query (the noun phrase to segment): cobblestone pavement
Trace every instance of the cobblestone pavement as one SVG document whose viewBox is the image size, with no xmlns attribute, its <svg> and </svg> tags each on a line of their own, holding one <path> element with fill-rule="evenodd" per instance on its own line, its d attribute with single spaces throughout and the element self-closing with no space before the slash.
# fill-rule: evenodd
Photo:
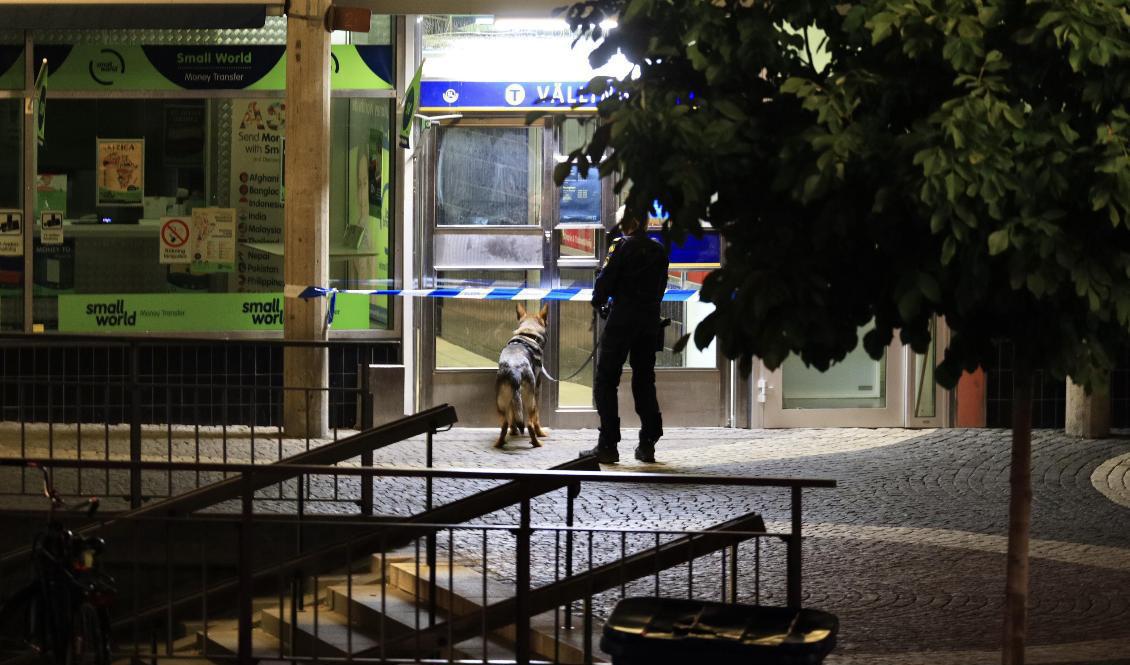
<svg viewBox="0 0 1130 665">
<path fill-rule="evenodd" d="M 839 487 L 804 492 L 804 604 L 834 612 L 841 620 L 840 641 L 830 665 L 970 665 L 999 662 L 1007 525 L 1009 432 L 998 430 L 807 429 L 773 430 L 671 429 L 658 448 L 659 465 L 642 465 L 630 458 L 634 432 L 625 432 L 622 464 L 607 469 L 676 473 L 835 478 Z M 1130 664 L 1130 438 L 1080 440 L 1045 429 L 1034 433 L 1029 663 Z M 763 514 L 772 532 L 787 530 L 788 492 L 783 490 L 744 490 L 663 485 L 640 487 L 587 483 L 576 503 L 578 525 L 591 528 L 698 529 L 753 511 Z M 502 451 L 491 449 L 496 430 L 463 428 L 435 435 L 436 466 L 545 468 L 573 458 L 596 439 L 593 430 L 552 431 L 543 448 L 533 450 L 518 436 Z M 784 546 L 774 538 L 741 548 L 739 599 L 783 603 Z M 664 593 L 684 593 L 689 583 L 700 597 L 718 597 L 724 586 L 724 562 L 716 556 L 699 558 L 693 567 L 664 572 L 657 582 Z M 408 515 L 422 508 L 422 481 L 383 478 L 376 483 L 376 500 L 384 514 Z M 204 431 L 204 458 L 226 455 L 233 461 L 249 460 L 251 448 L 265 447 L 257 459 L 268 459 L 271 447 L 300 451 L 306 442 L 239 443 L 246 433 L 231 429 L 226 446 Z M 653 535 L 597 532 L 591 537 L 594 564 L 653 545 Z M 542 583 L 560 574 L 561 540 L 548 529 L 534 537 L 534 582 Z M 323 499 L 311 510 L 350 512 L 355 483 L 317 479 L 311 489 Z M 486 561 L 491 574 L 504 579 L 513 575 L 513 540 L 506 531 L 490 531 Z M 378 464 L 422 465 L 423 439 L 413 439 L 379 451 Z M 469 529 L 451 534 L 455 557 L 473 566 L 480 562 L 482 532 Z M 564 515 L 564 492 L 556 492 L 534 501 L 534 523 L 560 526 Z M 492 483 L 436 481 L 437 502 L 456 498 Z M 292 509 L 286 489 L 260 502 L 258 510 Z M 158 427 L 156 444 L 147 439 L 147 456 L 167 456 L 166 433 Z M 575 543 L 577 567 L 588 566 L 589 537 L 582 532 Z M 183 492 L 195 479 L 146 478 L 154 487 L 170 483 Z M 484 523 L 511 524 L 517 515 L 511 510 L 488 516 Z M 627 584 L 627 592 L 652 593 L 656 579 Z M 0 428 L 0 454 L 12 454 L 12 432 Z M 602 612 L 620 596 L 618 590 L 595 600 Z M 197 434 L 178 431 L 174 439 L 194 443 Z M 65 437 L 55 439 L 56 452 L 69 449 Z M 11 479 L 0 478 L 0 487 L 11 488 Z M 178 447 L 174 458 L 191 458 Z"/>
</svg>

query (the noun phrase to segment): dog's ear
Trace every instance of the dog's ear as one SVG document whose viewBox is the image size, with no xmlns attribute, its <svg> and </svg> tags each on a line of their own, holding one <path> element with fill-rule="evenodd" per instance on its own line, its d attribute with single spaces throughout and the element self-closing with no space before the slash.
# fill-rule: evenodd
<svg viewBox="0 0 1130 665">
<path fill-rule="evenodd" d="M 539 313 L 539 317 L 544 326 L 546 324 L 548 315 L 548 304 L 544 304 L 541 308 Z"/>
<path fill-rule="evenodd" d="M 521 302 L 516 303 L 516 308 L 517 320 L 521 321 L 527 314 L 527 312 L 525 308 Z"/>
</svg>

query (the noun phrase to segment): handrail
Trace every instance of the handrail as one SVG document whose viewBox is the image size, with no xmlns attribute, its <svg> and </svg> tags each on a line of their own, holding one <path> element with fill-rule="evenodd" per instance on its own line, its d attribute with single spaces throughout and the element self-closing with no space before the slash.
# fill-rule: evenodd
<svg viewBox="0 0 1130 665">
<path fill-rule="evenodd" d="M 201 471 L 246 474 L 255 479 L 255 489 L 301 475 L 328 475 L 492 480 L 549 480 L 560 479 L 575 482 L 604 482 L 620 484 L 658 484 L 757 487 L 819 488 L 835 488 L 838 482 L 834 479 L 812 478 L 775 478 L 694 474 L 669 474 L 649 472 L 591 471 L 578 471 L 523 469 L 422 468 L 416 467 L 372 468 L 298 464 L 236 464 L 214 463 L 150 462 L 133 463 L 126 461 L 104 460 L 56 460 L 41 458 L 0 458 L 0 466 L 13 466 L 34 463 L 63 468 L 116 469 L 138 468 L 146 470 L 181 472 Z M 273 480 L 263 481 L 260 476 L 269 476 Z M 240 482 L 238 478 L 224 482 Z"/>
<path fill-rule="evenodd" d="M 357 551 L 395 549 L 416 539 L 441 530 L 443 524 L 464 521 L 525 501 L 531 497 L 568 487 L 571 483 L 565 480 L 544 478 L 539 482 L 525 483 L 511 482 L 473 494 L 408 517 L 398 517 L 394 523 L 377 517 L 365 519 L 374 529 L 365 535 L 351 537 L 345 541 L 325 544 L 314 550 L 249 571 L 252 584 L 265 579 L 269 580 L 321 565 L 340 562 L 342 548 L 348 548 Z M 215 583 L 210 587 L 137 612 L 131 619 L 144 619 L 163 615 L 169 607 L 181 607 L 195 603 L 206 597 L 213 605 L 236 599 L 240 578 L 230 578 Z M 591 456 L 567 461 L 555 468 L 599 469 L 596 457 Z"/>
<path fill-rule="evenodd" d="M 493 602 L 477 612 L 448 617 L 446 621 L 353 655 L 362 658 L 375 656 L 381 653 L 395 653 L 408 645 L 423 651 L 456 644 L 472 636 L 485 625 L 490 630 L 515 623 L 515 614 L 520 604 L 524 605 L 523 616 L 534 616 L 591 595 L 607 591 L 629 580 L 635 580 L 660 570 L 666 570 L 696 558 L 733 545 L 754 536 L 765 534 L 764 520 L 758 513 L 750 513 L 710 527 L 701 535 L 687 534 L 629 556 L 553 582 L 535 589 L 519 589 L 516 595 Z"/>
<path fill-rule="evenodd" d="M 408 438 L 452 425 L 458 420 L 454 408 L 446 403 L 290 457 L 285 460 L 320 464 L 343 461 L 404 440 Z M 99 531 L 103 534 L 121 520 L 154 515 L 181 515 L 240 497 L 246 487 L 244 479 L 236 477 L 224 480 L 138 508 L 118 514 L 101 524 L 83 528 L 80 533 Z M 140 470 L 154 470 L 153 462 L 145 462 L 94 460 L 66 460 L 46 458 L 0 458 L 0 466 L 25 466 L 32 464 L 52 468 L 96 468 Z M 271 464 L 249 465 L 258 473 L 250 481 L 255 490 L 301 475 L 303 466 L 277 462 Z M 28 555 L 30 548 L 23 548 L 0 557 L 0 564 L 5 564 Z M 167 470 L 204 470 L 203 465 L 177 464 Z M 322 469 L 338 468 L 331 466 L 316 466 Z"/>
</svg>

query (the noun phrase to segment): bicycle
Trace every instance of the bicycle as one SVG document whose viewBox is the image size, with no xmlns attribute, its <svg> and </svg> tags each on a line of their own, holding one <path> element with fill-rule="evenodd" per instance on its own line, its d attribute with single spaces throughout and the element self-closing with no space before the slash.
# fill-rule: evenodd
<svg viewBox="0 0 1130 665">
<path fill-rule="evenodd" d="M 57 516 L 58 512 L 86 508 L 88 517 L 96 512 L 100 501 L 95 496 L 71 506 L 66 505 L 52 483 L 47 468 L 29 462 L 28 467 L 41 469 L 44 480 L 44 494 L 49 501 L 46 529 L 34 537 L 31 550 L 32 581 L 0 605 L 0 625 L 18 617 L 24 637 L 19 641 L 51 665 L 109 665 L 111 653 L 109 607 L 116 593 L 114 579 L 102 571 L 101 556 L 106 546 L 102 538 L 77 535 L 65 528 Z"/>
</svg>

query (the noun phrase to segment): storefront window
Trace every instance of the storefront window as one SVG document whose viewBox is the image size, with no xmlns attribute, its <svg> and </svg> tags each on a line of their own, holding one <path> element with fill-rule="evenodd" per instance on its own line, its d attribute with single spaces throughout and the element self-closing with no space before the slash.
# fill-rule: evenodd
<svg viewBox="0 0 1130 665">
<path fill-rule="evenodd" d="M 671 318 L 671 323 L 664 335 L 664 349 L 657 355 L 656 368 L 681 368 L 712 369 L 716 367 L 716 347 L 714 341 L 705 349 L 699 350 L 692 339 L 682 351 L 675 352 L 673 348 L 678 339 L 686 333 L 693 333 L 698 324 L 714 309 L 712 304 L 696 300 L 684 302 L 662 302 L 661 307 L 661 317 Z M 680 290 L 698 290 L 709 271 L 671 271 L 668 278 L 668 288 Z"/>
<path fill-rule="evenodd" d="M 36 230 L 34 265 L 36 323 L 65 332 L 281 330 L 286 182 L 285 18 L 270 18 L 262 30 L 148 31 L 65 31 L 38 36 L 60 44 L 37 45 L 35 53 L 53 63 L 49 94 L 70 93 L 49 100 L 46 140 L 39 152 L 37 212 L 58 212 L 63 220 L 57 231 Z M 375 17 L 371 34 L 349 36 L 353 43 L 333 45 L 336 68 L 332 71 L 329 284 L 341 288 L 382 288 L 392 279 L 391 167 L 392 95 L 391 18 Z M 391 329 L 393 319 L 388 298 L 338 297 L 334 330 Z M 105 63 L 91 57 L 109 52 Z M 245 97 L 231 92 L 252 89 Z M 94 86 L 91 71 L 102 79 Z"/>
<path fill-rule="evenodd" d="M 331 129 L 334 148 L 331 152 L 331 191 L 330 210 L 331 228 L 330 271 L 331 284 L 334 288 L 371 290 L 391 288 L 393 284 L 392 253 L 395 241 L 392 220 L 391 128 L 392 108 L 389 99 L 334 99 L 331 108 Z M 392 329 L 391 299 L 387 296 L 369 298 L 371 328 Z"/>
<path fill-rule="evenodd" d="M 435 349 L 437 369 L 496 368 L 500 351 L 511 337 L 517 325 L 516 307 L 518 303 L 529 309 L 540 308 L 541 303 L 537 301 L 444 298 L 435 300 L 436 312 Z M 437 275 L 440 288 L 450 284 L 453 288 L 478 287 L 513 287 L 517 288 L 536 287 L 540 285 L 540 271 L 499 271 L 478 270 L 441 272 Z"/>
<path fill-rule="evenodd" d="M 886 376 L 886 354 L 878 361 L 871 359 L 861 344 L 842 360 L 834 364 L 825 372 L 806 366 L 797 356 L 789 356 L 782 365 L 782 401 L 784 409 L 885 408 L 887 403 Z M 860 339 L 872 328 L 872 323 L 858 330 Z"/>
<path fill-rule="evenodd" d="M 436 215 L 438 226 L 538 226 L 541 222 L 543 163 L 542 128 L 475 127 L 444 127 L 438 129 L 438 154 L 436 174 Z"/>
</svg>

